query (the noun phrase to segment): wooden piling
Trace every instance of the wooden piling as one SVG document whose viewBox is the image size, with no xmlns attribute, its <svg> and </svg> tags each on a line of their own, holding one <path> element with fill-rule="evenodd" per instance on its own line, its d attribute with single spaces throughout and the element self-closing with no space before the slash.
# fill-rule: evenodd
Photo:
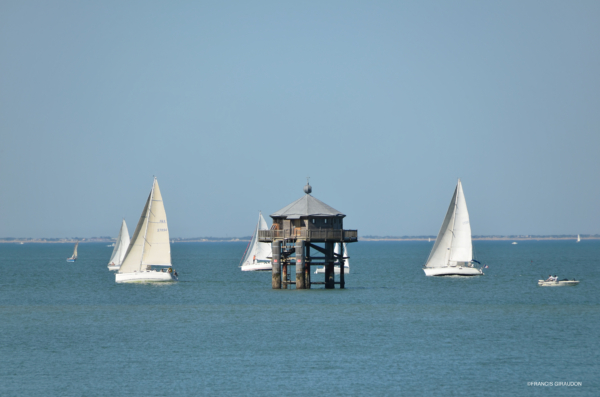
<svg viewBox="0 0 600 397">
<path fill-rule="evenodd" d="M 340 276 L 339 280 L 340 289 L 344 289 L 345 287 L 345 263 L 344 258 L 345 254 L 344 250 L 344 246 L 343 242 L 340 243 L 340 253 L 341 255 L 339 260 L 340 262 Z"/>
<path fill-rule="evenodd" d="M 305 253 L 304 255 L 305 242 L 302 240 L 298 240 L 295 245 L 296 265 L 296 289 L 305 289 Z"/>
<path fill-rule="evenodd" d="M 335 282 L 334 261 L 334 257 L 333 253 L 334 247 L 334 242 L 326 242 L 325 245 L 325 289 L 331 289 L 335 288 Z"/>
<path fill-rule="evenodd" d="M 274 241 L 272 244 L 272 257 L 271 261 L 272 267 L 272 289 L 281 289 L 281 241 Z"/>
<path fill-rule="evenodd" d="M 283 258 L 281 266 L 282 270 L 281 279 L 282 277 L 282 289 L 288 289 L 288 284 L 289 280 L 288 273 L 288 262 L 287 258 Z"/>
<path fill-rule="evenodd" d="M 310 244 L 305 244 L 305 263 L 304 267 L 305 273 L 305 289 L 310 289 L 311 287 L 311 268 L 309 259 L 310 257 Z"/>
</svg>

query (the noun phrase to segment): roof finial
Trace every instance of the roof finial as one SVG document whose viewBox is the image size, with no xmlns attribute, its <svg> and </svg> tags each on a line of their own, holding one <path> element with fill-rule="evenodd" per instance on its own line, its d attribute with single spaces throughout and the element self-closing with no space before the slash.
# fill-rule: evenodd
<svg viewBox="0 0 600 397">
<path fill-rule="evenodd" d="M 309 181 L 310 177 L 307 177 L 307 183 L 305 187 L 304 186 L 304 191 L 306 194 L 310 194 L 312 192 L 312 188 L 309 183 Z"/>
</svg>

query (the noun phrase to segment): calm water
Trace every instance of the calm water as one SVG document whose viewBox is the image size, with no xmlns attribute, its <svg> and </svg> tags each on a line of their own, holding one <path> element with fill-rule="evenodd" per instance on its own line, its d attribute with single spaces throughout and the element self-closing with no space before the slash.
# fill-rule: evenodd
<svg viewBox="0 0 600 397">
<path fill-rule="evenodd" d="M 241 273 L 237 267 L 246 243 L 173 244 L 171 256 L 182 281 L 167 285 L 117 285 L 105 266 L 113 249 L 101 244 L 80 244 L 78 261 L 72 265 L 64 260 L 72 254 L 72 246 L 59 244 L 0 245 L 0 396 L 43 396 L 317 395 L 567 395 L 600 396 L 600 241 L 566 242 L 474 242 L 477 257 L 490 266 L 485 276 L 476 278 L 426 278 L 421 268 L 433 243 L 358 243 L 350 245 L 351 269 L 346 290 L 271 291 L 269 273 Z M 581 280 L 578 287 L 540 288 L 535 284 L 550 273 Z M 583 382 L 581 387 L 529 387 L 526 382 Z"/>
</svg>

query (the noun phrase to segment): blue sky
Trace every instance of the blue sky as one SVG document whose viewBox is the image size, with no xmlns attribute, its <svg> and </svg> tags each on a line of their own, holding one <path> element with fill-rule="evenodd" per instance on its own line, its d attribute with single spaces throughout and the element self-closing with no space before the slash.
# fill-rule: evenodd
<svg viewBox="0 0 600 397">
<path fill-rule="evenodd" d="M 0 237 L 116 236 L 122 216 L 133 231 L 156 174 L 164 197 L 171 237 L 251 235 L 259 209 L 268 215 L 299 198 L 309 175 L 314 196 L 346 214 L 345 227 L 358 229 L 360 235 L 437 235 L 458 177 L 462 179 L 474 234 L 551 234 L 600 233 L 600 3 L 596 1 L 412 2 L 380 1 L 250 2 L 149 2 L 2 1 L 0 11 Z"/>
</svg>

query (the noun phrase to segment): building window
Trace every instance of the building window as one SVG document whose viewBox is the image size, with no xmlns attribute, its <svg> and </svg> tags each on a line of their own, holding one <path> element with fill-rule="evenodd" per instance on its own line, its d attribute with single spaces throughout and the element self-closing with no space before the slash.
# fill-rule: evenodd
<svg viewBox="0 0 600 397">
<path fill-rule="evenodd" d="M 313 217 L 312 222 L 314 224 L 315 224 L 315 220 Z"/>
<path fill-rule="evenodd" d="M 327 219 L 325 217 L 324 221 L 325 225 L 327 223 Z"/>
</svg>

